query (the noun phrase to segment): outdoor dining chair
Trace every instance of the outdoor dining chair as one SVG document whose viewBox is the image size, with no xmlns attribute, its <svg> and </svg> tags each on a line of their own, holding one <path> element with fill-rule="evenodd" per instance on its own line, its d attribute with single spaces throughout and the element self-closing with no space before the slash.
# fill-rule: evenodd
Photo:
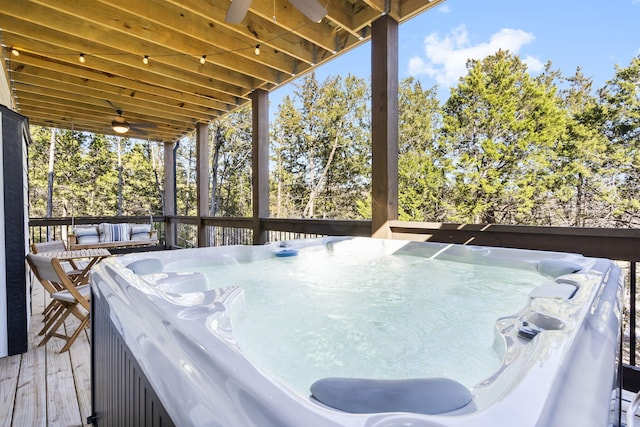
<svg viewBox="0 0 640 427">
<path fill-rule="evenodd" d="M 45 319 L 45 324 L 42 331 L 44 336 L 39 346 L 46 344 L 52 337 L 64 339 L 66 343 L 59 352 L 67 351 L 89 322 L 90 301 L 90 284 L 75 286 L 58 259 L 50 256 L 31 253 L 27 255 L 27 261 L 35 276 L 47 291 L 52 299 L 53 305 L 51 311 Z M 64 334 L 64 321 L 72 314 L 79 319 L 80 323 L 71 334 Z"/>
<path fill-rule="evenodd" d="M 32 253 L 36 254 L 48 252 L 62 252 L 68 250 L 63 240 L 54 240 L 50 241 L 37 243 L 32 243 L 31 247 Z M 62 263 L 65 270 L 69 275 L 80 274 L 85 266 L 87 261 L 78 261 L 70 260 Z"/>
<path fill-rule="evenodd" d="M 68 250 L 63 240 L 53 240 L 45 242 L 32 243 L 31 248 L 34 254 L 50 252 L 60 252 Z M 62 263 L 66 273 L 72 277 L 76 277 L 83 273 L 82 272 L 84 267 L 83 262 L 86 263 L 86 261 L 78 261 L 70 260 Z M 51 300 L 44 309 L 43 313 L 45 321 L 45 326 L 54 308 L 58 306 L 58 301 L 54 300 Z M 44 328 L 37 334 L 41 336 L 44 332 Z"/>
</svg>

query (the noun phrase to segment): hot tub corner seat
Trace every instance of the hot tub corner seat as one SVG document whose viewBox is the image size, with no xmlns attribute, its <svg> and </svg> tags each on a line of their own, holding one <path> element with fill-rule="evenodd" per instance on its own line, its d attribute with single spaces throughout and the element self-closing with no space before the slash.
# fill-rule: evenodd
<svg viewBox="0 0 640 427">
<path fill-rule="evenodd" d="M 360 379 L 351 378 L 323 378 L 313 383 L 310 388 L 313 398 L 323 404 L 336 409 L 351 413 L 368 413 L 401 412 L 417 413 L 431 415 L 441 414 L 457 410 L 467 405 L 473 399 L 470 391 L 463 385 L 453 380 L 446 378 L 435 378 L 392 380 Z"/>
</svg>

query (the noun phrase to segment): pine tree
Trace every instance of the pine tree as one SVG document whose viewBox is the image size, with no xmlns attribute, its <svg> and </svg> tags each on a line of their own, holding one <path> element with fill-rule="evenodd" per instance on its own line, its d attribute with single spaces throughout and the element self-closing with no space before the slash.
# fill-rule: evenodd
<svg viewBox="0 0 640 427">
<path fill-rule="evenodd" d="M 461 78 L 444 107 L 443 141 L 453 162 L 452 177 L 454 181 L 452 207 L 456 212 L 453 218 L 458 221 L 480 223 L 534 224 L 539 221 L 540 209 L 547 193 L 549 169 L 555 155 L 553 149 L 562 138 L 565 127 L 565 116 L 558 105 L 555 88 L 535 80 L 528 74 L 526 66 L 519 58 L 504 51 L 500 51 L 481 60 L 472 60 L 467 63 L 468 74 Z"/>
<path fill-rule="evenodd" d="M 448 192 L 447 187 L 447 175 L 449 171 L 450 163 L 439 144 L 438 138 L 442 119 L 441 109 L 436 94 L 436 87 L 424 91 L 420 82 L 412 78 L 408 78 L 400 82 L 399 97 L 399 219 L 407 221 L 445 221 L 448 215 L 444 201 Z"/>
<path fill-rule="evenodd" d="M 368 89 L 364 80 L 351 76 L 344 78 L 337 76 L 328 77 L 321 85 L 317 81 L 312 72 L 298 85 L 293 98 L 287 96 L 277 115 L 273 133 L 276 170 L 273 178 L 276 184 L 276 211 L 288 216 L 312 218 L 360 218 L 356 203 L 367 198 L 370 179 L 370 165 L 369 116 L 367 104 L 369 97 Z M 283 213 L 285 204 L 294 208 Z"/>
<path fill-rule="evenodd" d="M 633 58 L 628 67 L 616 67 L 615 76 L 599 91 L 600 105 L 600 113 L 599 118 L 602 130 L 609 142 L 608 153 L 607 174 L 610 178 L 609 195 L 616 226 L 632 226 L 636 227 L 640 225 L 640 56 Z"/>
</svg>

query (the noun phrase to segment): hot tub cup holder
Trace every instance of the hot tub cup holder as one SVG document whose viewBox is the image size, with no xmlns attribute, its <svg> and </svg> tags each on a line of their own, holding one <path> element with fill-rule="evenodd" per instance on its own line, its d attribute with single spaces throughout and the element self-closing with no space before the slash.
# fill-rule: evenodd
<svg viewBox="0 0 640 427">
<path fill-rule="evenodd" d="M 560 330 L 564 328 L 565 324 L 560 320 L 554 317 L 535 312 L 531 312 L 523 316 L 519 320 L 518 331 L 517 333 L 519 337 L 529 340 L 533 339 L 539 333 L 549 330 Z"/>
</svg>

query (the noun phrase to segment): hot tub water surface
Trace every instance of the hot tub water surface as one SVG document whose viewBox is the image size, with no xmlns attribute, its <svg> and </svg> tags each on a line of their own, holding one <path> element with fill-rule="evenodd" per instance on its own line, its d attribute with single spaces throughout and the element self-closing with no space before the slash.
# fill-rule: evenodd
<svg viewBox="0 0 640 427">
<path fill-rule="evenodd" d="M 183 268 L 185 272 L 195 270 L 206 274 L 211 288 L 238 286 L 244 290 L 245 310 L 232 317 L 234 336 L 239 346 L 249 359 L 306 396 L 312 383 L 320 378 L 332 376 L 387 379 L 447 377 L 471 387 L 488 377 L 501 365 L 504 356 L 503 347 L 494 348 L 496 319 L 507 314 L 515 314 L 527 305 L 530 291 L 546 278 L 538 272 L 491 265 L 463 263 L 405 255 L 361 256 L 357 253 L 335 253 L 325 250 L 303 249 L 294 257 L 264 259 L 248 264 L 230 262 L 220 265 Z"/>
</svg>

